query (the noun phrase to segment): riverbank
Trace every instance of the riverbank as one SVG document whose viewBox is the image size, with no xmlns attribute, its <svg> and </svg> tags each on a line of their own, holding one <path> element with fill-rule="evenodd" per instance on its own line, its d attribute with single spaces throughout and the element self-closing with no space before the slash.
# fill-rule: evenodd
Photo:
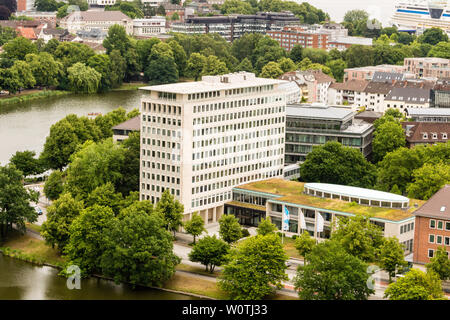
<svg viewBox="0 0 450 320">
<path fill-rule="evenodd" d="M 68 91 L 58 90 L 27 90 L 29 91 L 24 91 L 18 94 L 4 96 L 0 97 L 0 106 L 12 104 L 17 103 L 25 102 L 51 97 L 67 95 L 72 93 Z"/>
<path fill-rule="evenodd" d="M 183 264 L 179 264 L 176 268 L 176 272 L 172 278 L 165 283 L 163 287 L 156 289 L 166 290 L 166 291 L 185 294 L 200 298 L 225 300 L 229 299 L 228 294 L 219 289 L 217 285 L 217 278 L 221 273 L 217 271 L 212 274 L 206 273 L 203 268 Z M 38 265 L 43 265 L 61 269 L 66 260 L 59 254 L 58 250 L 50 247 L 41 239 L 29 233 L 22 235 L 16 231 L 12 231 L 0 248 L 0 252 L 7 256 Z M 281 293 L 277 293 L 267 299 L 274 300 L 289 300 L 297 298 Z M 101 278 L 106 278 L 99 276 Z"/>
</svg>

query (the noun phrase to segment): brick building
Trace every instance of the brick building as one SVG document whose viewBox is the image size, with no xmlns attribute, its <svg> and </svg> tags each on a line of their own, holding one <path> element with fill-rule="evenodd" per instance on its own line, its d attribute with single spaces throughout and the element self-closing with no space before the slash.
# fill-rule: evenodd
<svg viewBox="0 0 450 320">
<path fill-rule="evenodd" d="M 450 134 L 450 123 L 446 122 L 402 122 L 402 126 L 405 131 L 406 142 L 407 147 L 411 148 L 417 145 L 433 145 L 437 143 L 446 143 Z"/>
<path fill-rule="evenodd" d="M 424 205 L 413 213 L 416 217 L 415 222 L 415 229 L 413 251 L 413 263 L 418 264 L 423 264 L 428 263 L 433 256 L 438 247 L 444 246 L 449 253 L 450 251 L 450 185 L 446 185 L 429 199 Z"/>
</svg>

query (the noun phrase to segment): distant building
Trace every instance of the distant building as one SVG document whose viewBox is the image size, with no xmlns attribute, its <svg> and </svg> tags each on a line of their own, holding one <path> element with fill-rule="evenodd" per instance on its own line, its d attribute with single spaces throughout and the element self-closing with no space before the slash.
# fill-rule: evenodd
<svg viewBox="0 0 450 320">
<path fill-rule="evenodd" d="M 128 135 L 132 132 L 139 132 L 140 130 L 140 116 L 136 116 L 136 117 L 130 119 L 124 122 L 117 125 L 112 128 L 113 132 L 113 140 L 116 141 L 122 141 L 128 138 Z"/>
<path fill-rule="evenodd" d="M 78 31 L 89 31 L 92 29 L 99 29 L 104 32 L 107 32 L 110 27 L 116 24 L 120 25 L 124 27 L 128 35 L 132 35 L 133 31 L 133 20 L 120 11 L 109 11 L 90 10 L 86 11 L 76 11 L 61 19 L 60 24 L 62 28 L 68 29 L 69 33 L 75 33 Z"/>
<path fill-rule="evenodd" d="M 413 263 L 420 264 L 424 264 L 429 263 L 432 256 L 433 258 L 438 247 L 444 247 L 449 254 L 450 252 L 450 185 L 446 185 L 436 193 L 421 207 L 413 213 L 416 217 L 415 222 L 416 227 L 414 237 Z"/>
<path fill-rule="evenodd" d="M 393 65 L 379 65 L 377 66 L 370 66 L 355 68 L 350 68 L 344 69 L 344 82 L 352 80 L 379 81 L 382 75 L 385 79 L 380 81 L 387 81 L 386 76 L 379 73 L 385 73 L 404 74 L 405 69 L 403 66 Z M 375 74 L 377 74 L 377 79 L 373 79 Z M 390 81 L 396 79 L 389 79 Z"/>
<path fill-rule="evenodd" d="M 28 9 L 25 11 L 20 10 L 19 6 L 18 11 L 13 15 L 18 16 L 23 16 L 31 18 L 35 21 L 42 23 L 46 23 L 49 27 L 56 27 L 57 17 L 56 18 L 57 13 L 56 11 L 52 12 L 34 11 Z M 19 4 L 21 2 L 18 2 L 18 6 Z"/>
<path fill-rule="evenodd" d="M 133 19 L 133 35 L 138 36 L 145 37 L 145 36 L 149 37 L 157 35 L 166 33 L 166 18 L 162 16 L 156 16 L 146 19 Z"/>
<path fill-rule="evenodd" d="M 329 41 L 327 46 L 329 50 L 338 49 L 336 50 L 343 51 L 347 49 L 353 45 L 361 45 L 372 46 L 373 42 L 372 38 L 355 37 L 349 36 L 340 36 L 342 37 L 337 37 L 335 40 Z"/>
<path fill-rule="evenodd" d="M 447 81 L 438 81 L 438 82 L 432 89 L 430 95 L 431 100 L 430 105 L 430 107 L 437 108 L 450 108 L 450 80 L 445 80 Z"/>
<path fill-rule="evenodd" d="M 294 71 L 288 72 L 279 77 L 280 80 L 286 80 L 295 83 L 299 87 L 300 91 L 301 97 L 309 103 L 322 103 L 326 104 L 328 101 L 328 90 L 331 84 L 335 83 L 335 79 L 325 74 L 320 70 L 308 70 L 302 71 L 298 70 Z"/>
<path fill-rule="evenodd" d="M 286 102 L 287 104 L 291 104 L 300 103 L 301 101 L 302 96 L 302 92 L 299 86 L 294 82 L 288 82 L 280 85 L 279 87 L 281 90 L 285 90 L 286 94 Z"/>
<path fill-rule="evenodd" d="M 386 96 L 384 100 L 384 105 L 383 109 L 377 111 L 384 112 L 390 108 L 396 109 L 405 114 L 407 108 L 430 108 L 430 89 L 425 87 L 426 88 L 404 87 L 393 87 L 390 91 Z"/>
<path fill-rule="evenodd" d="M 352 79 L 343 83 L 334 83 L 329 87 L 328 94 L 328 104 L 333 105 L 353 105 L 362 106 L 362 93 L 370 82 L 363 80 L 356 80 Z"/>
<path fill-rule="evenodd" d="M 288 51 L 290 51 L 294 46 L 299 45 L 304 48 L 308 48 L 321 49 L 326 50 L 328 46 L 328 42 L 331 36 L 327 33 L 321 33 L 317 31 L 310 31 L 300 26 L 288 26 L 280 30 L 273 30 L 267 31 L 267 35 L 273 39 L 279 42 L 280 46 Z"/>
<path fill-rule="evenodd" d="M 372 124 L 378 119 L 383 116 L 383 113 L 379 112 L 365 110 L 365 111 L 359 113 L 355 115 L 355 119 L 359 119 L 364 121 L 368 123 L 372 123 Z"/>
<path fill-rule="evenodd" d="M 433 145 L 437 143 L 445 143 L 449 141 L 450 131 L 450 122 L 401 122 L 402 126 L 405 132 L 407 147 L 411 148 L 418 145 Z"/>
<path fill-rule="evenodd" d="M 69 34 L 68 30 L 64 29 L 56 28 L 42 28 L 38 36 L 39 39 L 43 39 L 46 44 L 50 39 L 55 39 L 61 42 L 63 38 Z"/>
<path fill-rule="evenodd" d="M 425 109 L 417 108 L 407 108 L 406 113 L 407 117 L 411 118 L 411 121 L 420 122 L 450 122 L 450 108 L 430 108 Z"/>
<path fill-rule="evenodd" d="M 450 78 L 450 59 L 437 58 L 433 57 L 425 57 L 421 58 L 404 58 L 404 66 L 406 71 L 413 73 L 419 78 L 427 77 L 428 78 Z"/>
<path fill-rule="evenodd" d="M 372 151 L 372 141 L 373 125 L 360 120 L 354 120 L 355 113 L 349 109 L 315 104 L 311 105 L 300 104 L 302 105 L 288 105 L 286 108 L 286 136 L 285 159 L 285 164 L 293 164 L 305 161 L 307 154 L 312 151 L 313 146 L 324 144 L 329 141 L 337 141 L 346 146 L 357 148 L 365 157 L 369 157 Z"/>
<path fill-rule="evenodd" d="M 370 217 L 370 222 L 380 227 L 384 237 L 396 237 L 404 247 L 404 255 L 410 254 L 413 250 L 415 210 L 419 201 L 407 198 L 400 195 L 374 190 L 349 186 L 320 183 L 305 183 L 273 178 L 261 181 L 238 185 L 233 188 L 232 199 L 225 203 L 225 213 L 235 215 L 241 224 L 249 226 L 258 226 L 261 219 L 270 217 L 271 222 L 275 224 L 278 230 L 289 236 L 298 235 L 305 231 L 320 242 L 330 238 L 333 228 L 333 223 L 342 217 L 351 217 L 363 214 Z M 290 217 L 286 232 L 282 229 L 283 214 L 287 208 Z M 319 219 L 323 221 L 321 231 Z M 301 227 L 304 222 L 305 229 Z M 450 199 L 449 194 L 446 199 Z"/>
<path fill-rule="evenodd" d="M 177 32 L 187 34 L 199 34 L 216 33 L 223 37 L 230 42 L 239 38 L 246 33 L 256 33 L 265 34 L 269 31 L 274 30 L 282 30 L 283 27 L 289 24 L 299 23 L 299 19 L 295 15 L 290 12 L 259 12 L 254 15 L 241 15 L 241 14 L 225 16 L 215 16 L 207 17 L 191 16 L 185 17 L 185 22 L 176 23 L 172 23 L 171 27 L 173 32 Z"/>
</svg>

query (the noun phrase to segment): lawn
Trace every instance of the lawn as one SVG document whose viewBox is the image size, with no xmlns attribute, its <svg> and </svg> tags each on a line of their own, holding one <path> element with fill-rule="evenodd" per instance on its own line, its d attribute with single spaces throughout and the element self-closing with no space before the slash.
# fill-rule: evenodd
<svg viewBox="0 0 450 320">
<path fill-rule="evenodd" d="M 212 273 L 205 271 L 205 268 L 203 267 L 194 266 L 181 263 L 182 264 L 180 264 L 176 266 L 176 270 L 186 271 L 189 272 L 202 275 L 213 277 L 217 277 L 220 275 L 220 271 L 216 270 Z"/>
<path fill-rule="evenodd" d="M 64 260 L 60 255 L 58 251 L 46 245 L 44 241 L 32 237 L 26 234 L 22 236 L 18 231 L 13 231 L 8 234 L 8 238 L 1 244 L 1 248 L 6 255 L 39 264 L 48 263 L 46 264 L 59 265 L 65 262 Z"/>
<path fill-rule="evenodd" d="M 165 283 L 164 288 L 190 293 L 211 297 L 217 299 L 224 300 L 228 299 L 228 295 L 224 292 L 219 289 L 216 282 L 214 279 L 208 280 L 189 275 L 176 273 L 170 280 Z"/>
<path fill-rule="evenodd" d="M 29 229 L 30 229 L 38 233 L 40 233 L 42 226 L 34 224 L 28 223 L 26 223 L 26 228 Z"/>
<path fill-rule="evenodd" d="M 303 260 L 303 257 L 299 255 L 297 250 L 295 248 L 295 240 L 291 238 L 285 237 L 284 238 L 284 242 L 283 246 L 286 253 L 289 257 Z"/>
</svg>

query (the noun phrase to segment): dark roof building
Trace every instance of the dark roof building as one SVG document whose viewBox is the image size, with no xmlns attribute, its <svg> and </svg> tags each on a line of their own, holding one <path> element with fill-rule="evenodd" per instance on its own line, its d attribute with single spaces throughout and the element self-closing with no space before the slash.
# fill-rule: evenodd
<svg viewBox="0 0 450 320">
<path fill-rule="evenodd" d="M 373 75 L 372 80 L 374 82 L 380 82 L 395 81 L 399 81 L 404 79 L 404 74 L 401 73 L 385 72 L 376 71 Z"/>
<path fill-rule="evenodd" d="M 355 117 L 355 119 L 360 119 L 366 121 L 364 122 L 373 123 L 379 118 L 382 117 L 383 114 L 380 112 L 370 111 L 366 110 L 357 114 Z"/>
<path fill-rule="evenodd" d="M 423 145 L 439 143 L 443 143 L 447 142 L 450 135 L 450 122 L 443 123 L 427 122 L 402 122 L 402 126 L 405 131 L 407 146 L 411 148 L 417 145 Z"/>
<path fill-rule="evenodd" d="M 112 128 L 113 132 L 113 140 L 116 141 L 121 141 L 128 138 L 129 133 L 134 132 L 139 132 L 140 130 L 140 115 L 139 115 L 115 126 Z"/>
</svg>

